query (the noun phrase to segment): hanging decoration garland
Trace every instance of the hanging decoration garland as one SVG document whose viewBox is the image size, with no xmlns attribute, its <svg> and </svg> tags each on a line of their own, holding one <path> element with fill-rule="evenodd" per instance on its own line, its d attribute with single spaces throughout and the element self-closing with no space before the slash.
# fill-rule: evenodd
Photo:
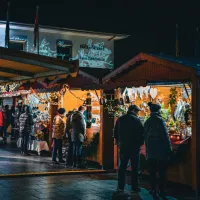
<svg viewBox="0 0 200 200">
<path fill-rule="evenodd" d="M 90 156 L 95 156 L 97 155 L 99 140 L 99 132 L 95 133 L 93 133 L 93 135 L 91 139 L 87 142 L 84 143 L 83 146 L 84 151 L 85 155 Z"/>
<path fill-rule="evenodd" d="M 53 105 L 58 105 L 61 103 L 54 101 L 56 100 L 61 96 L 59 92 L 56 92 L 52 93 L 33 93 L 29 95 L 34 95 L 36 99 L 37 98 L 40 102 L 40 103 L 45 104 L 49 103 Z"/>
<path fill-rule="evenodd" d="M 13 92 L 17 90 L 21 84 L 22 83 L 11 83 L 13 84 L 0 85 L 0 93 Z"/>
<path fill-rule="evenodd" d="M 86 100 L 84 99 L 79 97 L 70 90 L 68 88 L 68 92 L 73 95 L 76 99 L 80 99 L 79 100 L 84 102 Z"/>
<path fill-rule="evenodd" d="M 178 93 L 176 89 L 176 87 L 174 87 L 170 89 L 170 93 L 171 92 L 169 96 L 169 103 L 171 106 L 176 104 L 177 99 L 178 97 Z"/>
</svg>

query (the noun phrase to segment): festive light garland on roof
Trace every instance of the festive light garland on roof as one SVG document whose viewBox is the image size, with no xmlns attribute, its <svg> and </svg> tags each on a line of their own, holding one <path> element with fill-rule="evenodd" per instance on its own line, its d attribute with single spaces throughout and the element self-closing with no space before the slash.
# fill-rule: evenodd
<svg viewBox="0 0 200 200">
<path fill-rule="evenodd" d="M 15 90 L 22 84 L 20 83 L 14 83 L 10 84 L 0 85 L 0 93 L 4 93 L 17 91 Z"/>
</svg>

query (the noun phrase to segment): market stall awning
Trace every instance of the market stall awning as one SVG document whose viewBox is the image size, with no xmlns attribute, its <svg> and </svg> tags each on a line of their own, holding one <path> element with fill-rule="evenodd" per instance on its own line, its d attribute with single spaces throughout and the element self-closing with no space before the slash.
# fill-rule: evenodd
<svg viewBox="0 0 200 200">
<path fill-rule="evenodd" d="M 87 73 L 82 71 L 83 70 L 79 70 L 79 72 L 76 77 L 72 77 L 71 75 L 68 75 L 68 77 L 59 81 L 58 83 L 60 83 L 62 85 L 66 84 L 67 85 L 71 88 L 76 89 L 81 89 L 86 90 L 93 89 L 97 89 L 99 84 L 99 79 Z"/>
<path fill-rule="evenodd" d="M 174 56 L 174 60 L 170 59 L 167 57 L 160 57 L 156 55 L 152 54 L 147 54 L 141 53 L 130 60 L 109 74 L 105 76 L 102 80 L 103 84 L 98 86 L 104 89 L 111 89 L 119 87 L 129 87 L 136 86 L 134 87 L 145 86 L 148 84 L 157 83 L 157 84 L 166 82 L 186 82 L 191 80 L 193 75 L 199 72 L 200 67 L 198 65 L 198 61 L 190 61 L 190 64 L 182 61 Z M 200 59 L 199 62 L 200 64 Z"/>
<path fill-rule="evenodd" d="M 6 48 L 0 47 L 0 83 L 5 83 L 19 81 L 28 80 L 32 80 L 41 78 L 46 77 L 52 77 L 64 75 L 69 74 L 73 77 L 77 76 L 79 61 L 74 61 L 70 62 L 68 61 L 58 60 L 58 59 L 45 56 L 38 55 Z"/>
<path fill-rule="evenodd" d="M 92 89 L 96 89 L 99 83 L 99 79 L 82 71 L 80 69 L 76 77 L 71 76 L 71 74 L 66 75 L 68 76 L 62 77 L 58 77 L 52 80 L 48 79 L 50 78 L 45 78 L 43 81 L 39 80 L 31 81 L 27 81 L 22 84 L 17 86 L 16 84 L 15 88 L 12 86 L 10 87 L 15 89 L 10 93 L 7 91 L 6 90 L 6 86 L 2 87 L 0 85 L 0 91 L 4 91 L 2 95 L 4 96 L 7 95 L 7 96 L 12 95 L 16 93 L 18 96 L 18 92 L 20 92 L 33 91 L 37 93 L 52 92 L 60 91 L 64 86 L 64 85 L 72 89 L 85 89 L 87 90 Z"/>
</svg>

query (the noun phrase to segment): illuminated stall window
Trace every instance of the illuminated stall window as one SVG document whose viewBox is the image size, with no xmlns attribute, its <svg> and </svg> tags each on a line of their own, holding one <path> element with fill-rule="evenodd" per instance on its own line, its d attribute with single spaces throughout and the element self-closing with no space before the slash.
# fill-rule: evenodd
<svg viewBox="0 0 200 200">
<path fill-rule="evenodd" d="M 56 41 L 57 53 L 57 58 L 63 60 L 70 60 L 68 59 L 72 57 L 72 42 L 68 40 L 63 40 L 59 39 Z"/>
</svg>

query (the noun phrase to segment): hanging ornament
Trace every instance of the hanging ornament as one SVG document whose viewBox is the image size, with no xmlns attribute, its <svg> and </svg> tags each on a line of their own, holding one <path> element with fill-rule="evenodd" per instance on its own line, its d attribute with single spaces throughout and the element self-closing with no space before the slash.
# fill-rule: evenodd
<svg viewBox="0 0 200 200">
<path fill-rule="evenodd" d="M 153 100 L 154 99 L 155 99 L 157 95 L 158 91 L 157 92 L 157 88 L 151 88 L 150 90 L 150 94 Z"/>
<path fill-rule="evenodd" d="M 137 91 L 139 95 L 141 100 L 143 99 L 144 89 L 143 87 L 139 87 L 137 90 Z"/>
<path fill-rule="evenodd" d="M 137 88 L 133 87 L 132 90 L 134 98 L 135 99 L 136 99 L 138 95 L 137 94 Z"/>
<path fill-rule="evenodd" d="M 149 94 L 150 86 L 146 86 L 144 89 L 144 93 L 147 99 L 149 96 Z"/>
</svg>

